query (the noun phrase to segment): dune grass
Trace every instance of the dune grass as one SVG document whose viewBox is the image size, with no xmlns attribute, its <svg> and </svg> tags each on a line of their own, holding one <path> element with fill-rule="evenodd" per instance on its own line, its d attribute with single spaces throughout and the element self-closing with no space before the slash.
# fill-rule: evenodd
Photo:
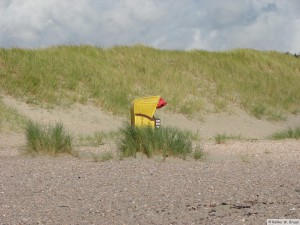
<svg viewBox="0 0 300 225">
<path fill-rule="evenodd" d="M 227 110 L 232 104 L 238 105 L 245 110 L 258 118 L 265 118 L 273 120 L 284 119 L 284 113 L 300 113 L 300 66 L 299 59 L 289 55 L 271 51 L 267 52 L 243 49 L 224 52 L 190 51 L 175 51 L 159 50 L 139 45 L 131 47 L 116 47 L 105 49 L 88 46 L 62 46 L 36 50 L 14 49 L 0 49 L 0 84 L 2 91 L 13 96 L 25 98 L 26 101 L 48 106 L 55 105 L 61 105 L 65 106 L 76 102 L 85 103 L 90 101 L 108 111 L 122 115 L 128 115 L 131 101 L 137 97 L 152 95 L 161 95 L 169 102 L 168 110 L 185 114 L 192 117 L 211 111 L 215 112 Z"/>
<path fill-rule="evenodd" d="M 26 152 L 32 154 L 42 154 L 54 156 L 60 153 L 72 154 L 72 149 L 71 136 L 67 134 L 64 130 L 63 125 L 58 123 L 54 126 L 50 125 L 49 126 L 45 126 L 29 121 L 26 127 L 26 142 L 27 140 Z"/>
<path fill-rule="evenodd" d="M 187 133 L 174 128 L 166 127 L 162 127 L 158 129 L 154 129 L 150 127 L 135 127 L 128 125 L 121 130 L 121 140 L 119 144 L 119 149 L 123 157 L 128 157 L 133 156 L 135 157 L 138 152 L 145 154 L 149 158 L 155 155 L 161 155 L 165 158 L 170 156 L 179 157 L 185 159 L 188 154 L 192 152 L 192 142 Z"/>
<path fill-rule="evenodd" d="M 214 140 L 215 138 L 215 143 L 218 144 L 223 144 L 228 140 L 240 140 L 243 138 L 239 135 L 228 135 L 224 133 L 223 134 L 219 134 L 215 135 Z"/>
<path fill-rule="evenodd" d="M 119 131 L 113 131 L 105 132 L 101 131 L 99 132 L 95 132 L 94 134 L 90 135 L 79 135 L 76 139 L 76 144 L 82 146 L 98 146 L 103 145 L 106 139 L 112 139 L 116 138 L 119 134 Z"/>
<path fill-rule="evenodd" d="M 102 132 L 98 132 L 91 135 L 84 135 L 86 136 L 81 135 L 79 136 L 77 141 L 78 143 L 78 145 L 85 146 L 99 146 L 104 144 L 104 133 Z"/>
<path fill-rule="evenodd" d="M 25 116 L 21 115 L 14 109 L 6 106 L 0 99 L 0 132 L 3 131 L 11 131 L 20 132 L 26 125 L 27 119 Z"/>
<path fill-rule="evenodd" d="M 193 153 L 193 157 L 195 160 L 199 160 L 203 158 L 204 157 L 206 153 L 204 152 L 202 147 L 198 145 L 198 147 L 197 145 Z"/>
<path fill-rule="evenodd" d="M 300 139 L 300 128 L 294 128 L 296 129 L 288 128 L 290 129 L 280 132 L 274 133 L 271 137 L 271 139 L 277 140 L 284 139 Z"/>
</svg>

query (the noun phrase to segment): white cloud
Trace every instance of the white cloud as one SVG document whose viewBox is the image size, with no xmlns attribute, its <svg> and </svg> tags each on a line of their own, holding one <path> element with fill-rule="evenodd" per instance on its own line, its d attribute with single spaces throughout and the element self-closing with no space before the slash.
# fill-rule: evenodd
<svg viewBox="0 0 300 225">
<path fill-rule="evenodd" d="M 112 0 L 108 1 L 90 0 L 42 0 L 0 0 L 0 47 L 24 47 L 28 48 L 45 47 L 53 45 L 88 44 L 104 47 L 110 47 L 114 45 L 130 45 L 139 43 L 165 49 L 187 49 L 226 50 L 234 48 L 252 48 L 264 50 L 272 50 L 296 52 L 300 52 L 300 33 L 299 29 L 300 21 L 300 0 L 243 0 L 239 1 L 233 0 L 189 0 L 185 1 L 167 0 Z"/>
</svg>

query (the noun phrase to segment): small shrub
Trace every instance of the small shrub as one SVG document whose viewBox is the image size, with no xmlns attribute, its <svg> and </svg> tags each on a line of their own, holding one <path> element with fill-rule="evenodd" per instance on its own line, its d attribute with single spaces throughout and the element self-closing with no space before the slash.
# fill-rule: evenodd
<svg viewBox="0 0 300 225">
<path fill-rule="evenodd" d="M 292 138 L 299 139 L 300 137 L 300 128 L 293 129 L 289 128 L 289 129 L 285 131 L 279 132 L 276 133 L 271 136 L 271 139 L 277 140 L 284 139 L 294 139 Z"/>
<path fill-rule="evenodd" d="M 38 153 L 50 155 L 55 155 L 59 153 L 66 153 L 71 154 L 72 152 L 71 138 L 70 135 L 66 134 L 63 128 L 63 125 L 58 123 L 54 126 L 49 125 L 48 127 L 42 126 L 36 123 L 29 121 L 26 127 L 27 152 L 32 154 L 36 154 Z"/>
<path fill-rule="evenodd" d="M 150 127 L 135 127 L 128 125 L 125 128 L 121 129 L 121 133 L 122 137 L 119 146 L 122 156 L 126 157 L 133 156 L 135 157 L 137 152 L 144 153 L 149 159 L 154 155 L 160 154 L 164 157 L 172 156 L 176 156 L 185 159 L 187 154 L 192 152 L 192 141 L 188 138 L 188 134 L 181 131 L 175 128 L 165 127 L 167 128 L 162 127 L 158 129 L 154 129 Z"/>
</svg>

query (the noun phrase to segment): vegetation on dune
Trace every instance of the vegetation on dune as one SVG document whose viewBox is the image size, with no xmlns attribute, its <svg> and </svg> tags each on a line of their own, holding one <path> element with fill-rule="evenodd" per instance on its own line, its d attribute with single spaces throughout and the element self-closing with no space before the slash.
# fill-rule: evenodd
<svg viewBox="0 0 300 225">
<path fill-rule="evenodd" d="M 84 103 L 91 101 L 99 105 L 104 109 L 119 114 L 128 115 L 131 100 L 137 97 L 158 94 L 164 97 L 169 103 L 168 110 L 196 117 L 203 113 L 211 111 L 216 112 L 227 109 L 230 105 L 238 105 L 257 118 L 282 119 L 285 113 L 298 113 L 300 109 L 300 66 L 299 59 L 291 55 L 272 51 L 267 52 L 242 49 L 224 52 L 192 51 L 175 51 L 159 50 L 139 45 L 131 47 L 116 47 L 105 49 L 88 46 L 62 46 L 36 50 L 14 49 L 0 49 L 0 87 L 6 93 L 18 97 L 26 96 L 26 101 L 39 104 L 50 105 L 64 105 L 76 102 Z"/>
<path fill-rule="evenodd" d="M 179 157 L 185 159 L 188 154 L 192 152 L 192 142 L 190 137 L 189 139 L 189 134 L 174 128 L 166 127 L 167 128 L 162 127 L 158 129 L 154 129 L 150 127 L 135 127 L 128 125 L 121 130 L 121 140 L 119 144 L 119 148 L 122 156 L 125 157 L 135 156 L 139 152 L 144 154 L 150 158 L 155 155 L 162 155 L 165 159 L 165 157 L 172 156 Z"/>
<path fill-rule="evenodd" d="M 96 146 L 99 146 L 98 139 L 103 144 L 102 140 L 104 136 L 109 137 L 118 135 L 119 143 L 118 149 L 119 149 L 121 158 L 126 157 L 135 156 L 139 152 L 144 154 L 150 158 L 155 155 L 160 155 L 165 158 L 171 156 L 178 157 L 184 159 L 189 155 L 193 154 L 195 160 L 201 159 L 204 155 L 203 149 L 198 146 L 193 153 L 192 146 L 193 134 L 187 131 L 183 131 L 173 128 L 168 127 L 164 128 L 154 129 L 150 127 L 135 127 L 130 125 L 126 125 L 116 133 L 110 134 L 95 135 L 97 142 Z M 26 145 L 25 152 L 34 155 L 38 154 L 55 156 L 61 153 L 65 153 L 73 155 L 73 156 L 82 157 L 87 155 L 96 162 L 102 162 L 110 160 L 114 158 L 113 153 L 109 151 L 100 153 L 88 153 L 73 149 L 72 139 L 70 135 L 65 132 L 63 125 L 58 123 L 54 125 L 42 125 L 29 120 L 27 123 L 25 130 L 26 138 Z M 83 139 L 84 143 L 87 141 L 94 146 L 94 139 L 90 139 L 90 135 L 87 140 Z"/>
<path fill-rule="evenodd" d="M 120 131 L 112 131 L 106 132 L 100 131 L 102 132 L 95 132 L 94 134 L 90 135 L 79 135 L 77 138 L 76 144 L 78 145 L 85 146 L 99 146 L 104 144 L 104 140 L 107 139 L 111 139 L 117 136 L 119 132 Z"/>
<path fill-rule="evenodd" d="M 58 123 L 54 126 L 50 125 L 49 126 L 45 126 L 29 121 L 26 127 L 26 142 L 27 140 L 26 152 L 32 154 L 41 154 L 50 155 L 54 156 L 60 153 L 65 153 L 72 154 L 72 145 L 71 136 L 64 131 L 63 125 Z"/>
<path fill-rule="evenodd" d="M 228 140 L 240 140 L 243 138 L 239 135 L 228 135 L 224 133 L 222 134 L 216 134 L 214 138 L 215 139 L 215 143 L 218 144 L 223 144 Z"/>
<path fill-rule="evenodd" d="M 204 156 L 205 158 L 206 153 L 204 152 L 202 147 L 198 146 L 197 145 L 193 153 L 193 157 L 195 160 L 199 160 L 203 158 Z"/>
<path fill-rule="evenodd" d="M 19 131 L 26 126 L 27 119 L 26 117 L 19 114 L 15 109 L 8 107 L 0 100 L 0 131 Z"/>
<path fill-rule="evenodd" d="M 300 139 L 300 128 L 296 128 L 294 129 L 290 128 L 290 129 L 280 132 L 274 133 L 271 137 L 271 139 L 277 140 L 284 139 Z"/>
</svg>

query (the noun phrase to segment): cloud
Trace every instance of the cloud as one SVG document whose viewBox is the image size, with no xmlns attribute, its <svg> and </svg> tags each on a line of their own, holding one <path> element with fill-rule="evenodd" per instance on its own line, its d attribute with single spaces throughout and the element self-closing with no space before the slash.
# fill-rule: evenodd
<svg viewBox="0 0 300 225">
<path fill-rule="evenodd" d="M 162 1 L 156 0 L 114 0 L 108 1 L 86 0 L 45 0 L 41 1 L 35 0 L 0 0 L 0 47 L 12 47 L 37 48 L 55 45 L 69 45 L 88 44 L 103 47 L 110 47 L 116 45 L 130 45 L 138 43 L 165 49 L 187 49 L 226 50 L 234 48 L 251 48 L 263 50 L 270 50 L 300 52 L 300 33 L 299 29 L 300 21 L 300 1 L 296 0 L 283 1 L 279 0 L 244 0 L 240 1 L 232 0 L 190 0 L 184 1 L 166 0 Z"/>
<path fill-rule="evenodd" d="M 225 50 L 235 48 L 251 48 L 263 50 L 272 50 L 298 52 L 300 50 L 297 39 L 299 36 L 299 17 L 297 13 L 300 1 L 274 1 L 270 0 L 268 1 L 247 1 L 247 4 L 241 5 L 237 5 L 237 9 L 235 12 L 228 10 L 223 11 L 226 8 L 222 7 L 221 8 L 222 13 L 219 12 L 220 8 L 218 7 L 212 7 L 212 11 L 208 10 L 209 13 L 216 15 L 211 21 L 209 26 L 203 30 L 203 26 L 194 32 L 194 43 L 195 47 L 204 42 L 206 49 L 215 50 Z M 227 1 L 233 8 L 233 3 L 236 4 L 236 1 Z"/>
</svg>

